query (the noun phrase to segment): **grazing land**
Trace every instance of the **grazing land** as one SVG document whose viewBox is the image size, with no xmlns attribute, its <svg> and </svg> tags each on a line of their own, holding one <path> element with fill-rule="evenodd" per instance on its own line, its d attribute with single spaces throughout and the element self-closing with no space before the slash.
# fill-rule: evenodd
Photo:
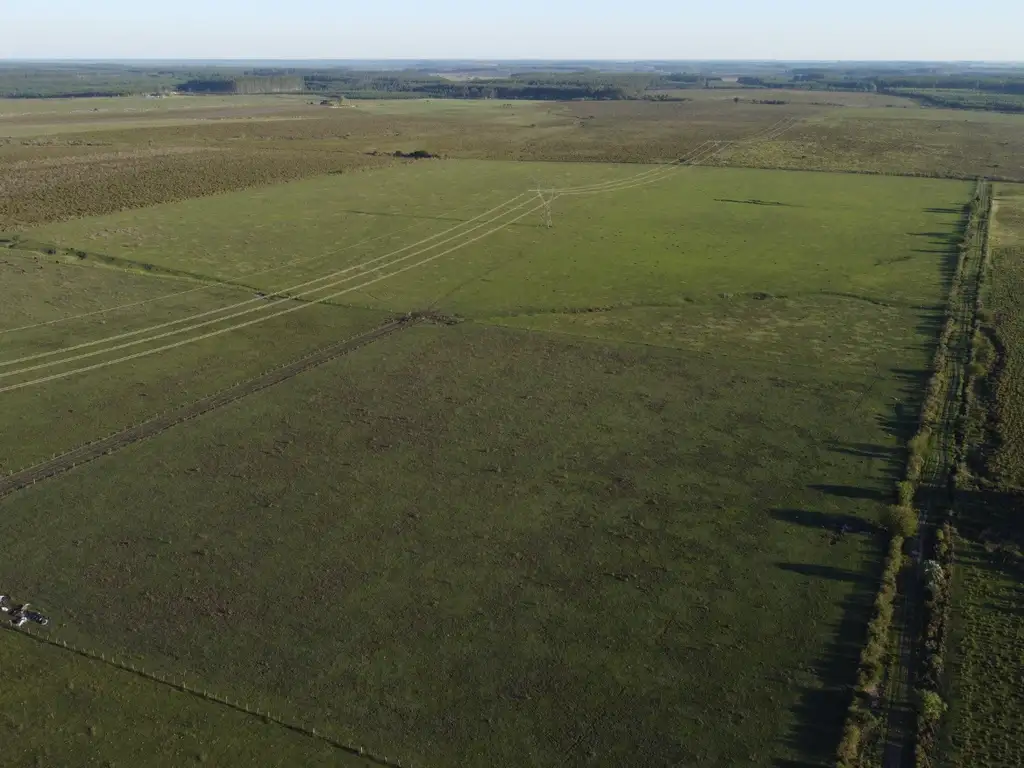
<svg viewBox="0 0 1024 768">
<path fill-rule="evenodd" d="M 767 766 L 786 768 L 833 765 L 880 581 L 897 481 L 904 477 L 943 322 L 976 178 L 1024 182 L 1024 116 L 996 112 L 1019 109 L 1018 72 L 991 72 L 970 81 L 837 65 L 822 71 L 745 63 L 734 73 L 553 72 L 440 66 L 430 72 L 189 72 L 103 65 L 42 68 L 30 77 L 0 65 L 0 92 L 134 94 L 105 98 L 0 100 L 0 533 L 0 588 L 51 616 L 48 627 L 0 632 L 1 666 L 0 735 L 13 764 Z M 1019 766 L 1022 503 L 1020 312 L 1024 193 L 1000 181 L 957 478 L 954 625 L 940 765 Z M 912 638 L 915 608 L 903 583 L 896 625 Z M 913 744 L 911 727 L 888 734 L 886 761 Z M 223 91 L 289 89 L 301 80 L 306 93 L 224 95 Z M 918 650 L 900 642 L 905 668 Z M 905 719 L 895 706 L 879 722 Z"/>
<path fill-rule="evenodd" d="M 1024 188 L 998 184 L 990 239 L 991 264 L 982 301 L 982 328 L 976 339 L 975 381 L 967 434 L 969 471 L 958 493 L 957 523 L 960 533 L 954 600 L 953 672 L 944 766 L 1015 766 L 1024 762 L 1024 692 L 1020 643 L 1024 628 L 1024 529 L 1020 521 L 1024 503 L 1024 422 L 1021 415 L 1021 384 L 1024 373 L 1021 340 L 1024 329 L 1024 260 Z"/>
<path fill-rule="evenodd" d="M 268 729 L 262 720 L 189 695 L 97 660 L 88 659 L 5 630 L 0 633 L 0 664 L 8 681 L 0 695 L 4 715 L 0 719 L 0 732 L 8 746 L 7 759 L 12 765 L 144 765 L 175 767 L 192 764 L 286 766 L 344 766 L 348 768 L 365 768 L 371 764 L 356 757 L 346 757 L 335 748 L 284 729 Z"/>
<path fill-rule="evenodd" d="M 871 173 L 954 177 L 959 178 L 985 177 L 1024 181 L 1024 153 L 1020 137 L 1021 116 L 986 113 L 959 112 L 951 110 L 876 109 L 848 110 L 831 111 L 774 141 L 758 145 L 731 156 L 729 163 L 760 167 L 849 171 Z"/>
<path fill-rule="evenodd" d="M 830 765 L 833 761 L 886 546 L 879 526 L 915 426 L 971 186 L 961 181 L 723 168 L 683 168 L 629 184 L 652 166 L 602 163 L 514 163 L 472 158 L 444 160 L 381 162 L 379 167 L 151 206 L 96 209 L 93 217 L 39 215 L 10 228 L 5 265 L 18 302 L 0 305 L 0 331 L 124 305 L 122 309 L 2 334 L 3 362 L 57 353 L 0 367 L 2 396 L 3 466 L 18 468 L 407 313 L 429 311 L 421 323 L 0 501 L 1 581 L 11 593 L 27 595 L 53 618 L 46 635 L 286 718 L 326 737 L 413 765 Z M 631 103 L 633 124 L 618 103 L 514 107 L 555 112 L 547 152 L 575 141 L 565 115 L 587 110 L 599 136 L 575 156 L 599 155 L 650 120 L 646 155 L 668 161 L 713 129 L 669 111 L 688 104 Z M 102 679 L 124 706 L 173 728 L 212 704 L 149 680 Z M 168 763 L 200 746 L 211 728 L 224 740 L 206 753 L 219 764 L 247 764 L 230 752 L 255 722 L 230 709 L 186 731 Z M 521 220 L 475 217 L 522 191 L 537 187 L 587 188 L 555 199 L 549 229 L 537 209 Z M 463 126 L 466 155 L 490 153 L 468 116 L 438 116 L 411 109 L 408 118 L 332 110 L 324 121 L 396 120 Z M 30 653 L 65 653 L 51 646 L 3 646 L 56 693 L 92 662 L 79 657 L 44 673 Z M 121 363 L 117 358 L 231 326 L 216 308 L 245 301 L 251 326 Z M 734 136 L 780 119 L 768 105 L 738 105 Z M 266 739 L 307 739 L 292 761 L 315 764 L 323 744 L 257 720 Z M 299 297 L 297 284 L 351 268 L 362 277 Z M 457 239 L 404 261 L 401 247 L 433 237 Z M 399 136 L 359 150 L 437 149 Z M 26 759 L 55 754 L 47 743 L 14 741 Z M 56 351 L 191 318 L 192 322 L 110 342 Z M 61 714 L 67 729 L 89 729 L 79 711 Z M 11 714 L 12 728 L 28 729 L 34 709 Z M 690 125 L 686 139 L 668 137 L 672 120 Z M 494 132 L 509 117 L 487 104 Z M 105 367 L 35 384 L 93 363 Z M 109 758 L 128 762 L 133 745 Z"/>
<path fill-rule="evenodd" d="M 772 90 L 696 90 L 689 102 L 615 101 L 558 102 L 427 100 L 354 101 L 341 108 L 324 107 L 293 96 L 239 96 L 236 104 L 224 96 L 120 99 L 121 113 L 105 106 L 94 116 L 53 112 L 90 107 L 47 100 L 15 100 L 0 120 L 0 168 L 0 233 L 47 222 L 107 213 L 329 174 L 348 174 L 411 161 L 394 158 L 392 153 L 422 150 L 447 158 L 558 162 L 674 162 L 706 141 L 739 139 L 756 134 L 783 119 L 798 118 L 805 122 L 773 141 L 738 149 L 708 162 L 737 166 L 974 178 L 980 175 L 1024 181 L 1024 133 L 1020 129 L 1020 116 L 911 107 L 880 108 L 873 95 L 799 91 L 786 99 Z M 785 105 L 751 103 L 753 99 L 778 100 L 789 100 Z"/>
</svg>

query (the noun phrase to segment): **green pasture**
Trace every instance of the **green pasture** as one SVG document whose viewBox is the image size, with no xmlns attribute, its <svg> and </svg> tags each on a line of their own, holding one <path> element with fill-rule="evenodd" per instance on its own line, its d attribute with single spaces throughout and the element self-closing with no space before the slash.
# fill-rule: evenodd
<svg viewBox="0 0 1024 768">
<path fill-rule="evenodd" d="M 213 120 L 223 122 L 259 120 L 263 122 L 279 119 L 278 113 L 288 113 L 294 120 L 298 111 L 309 116 L 319 116 L 309 104 L 320 100 L 308 96 L 275 95 L 211 96 L 177 96 L 161 98 L 149 98 L 138 96 L 55 99 L 0 99 L 0 138 L 25 141 L 50 140 L 61 135 L 98 132 L 100 136 L 113 131 L 131 130 L 152 130 L 201 124 Z"/>
<path fill-rule="evenodd" d="M 181 270 L 206 279 L 245 281 L 253 272 L 262 274 L 250 282 L 272 290 L 287 288 L 290 282 L 281 278 L 281 266 L 307 260 L 289 272 L 297 281 L 379 257 L 433 235 L 453 229 L 521 194 L 525 200 L 537 186 L 571 186 L 632 178 L 648 168 L 625 165 L 528 164 L 422 161 L 374 172 L 328 175 L 293 183 L 45 226 L 23 233 L 30 241 L 121 257 L 165 269 Z M 539 225 L 539 214 L 514 229 Z M 262 279 L 263 270 L 279 269 Z"/>
<path fill-rule="evenodd" d="M 948 200 L 963 195 L 968 186 L 940 181 L 690 167 L 671 169 L 651 184 L 638 184 L 655 166 L 587 164 L 425 161 L 376 171 L 331 176 L 40 227 L 22 233 L 27 242 L 123 258 L 142 265 L 278 291 L 356 264 L 409 266 L 459 243 L 458 239 L 414 255 L 438 242 L 466 233 L 466 240 L 484 233 L 536 206 L 532 188 L 554 189 L 608 182 L 636 185 L 621 189 L 555 199 L 552 229 L 545 228 L 539 210 L 479 243 L 389 280 L 371 291 L 391 308 L 417 309 L 456 289 L 444 306 L 461 312 L 682 302 L 733 292 L 765 292 L 789 296 L 830 291 L 872 297 L 880 286 L 904 284 L 904 301 L 919 302 L 928 298 L 914 292 L 923 270 L 948 255 L 948 242 L 961 211 Z M 480 215 L 518 195 L 522 207 L 489 227 Z M 437 239 L 400 251 L 435 235 Z"/>
<path fill-rule="evenodd" d="M 147 766 L 174 768 L 190 765 L 330 766 L 349 768 L 366 768 L 370 763 L 303 735 L 278 727 L 267 727 L 262 720 L 183 693 L 96 660 L 90 660 L 6 631 L 0 633 L 0 663 L 8 682 L 0 693 L 0 733 L 6 746 L 7 761 L 18 766 L 54 765 Z"/>
<path fill-rule="evenodd" d="M 160 112 L 153 116 L 142 114 L 111 118 L 101 118 L 77 120 L 63 116 L 45 124 L 37 122 L 5 122 L 0 119 L 0 139 L 29 141 L 60 141 L 56 137 L 68 134 L 88 134 L 91 141 L 102 137 L 106 132 L 139 131 L 192 127 L 211 122 L 220 124 L 249 123 L 258 120 L 261 124 L 302 119 L 301 116 L 290 115 L 284 116 L 265 115 L 258 117 L 232 113 L 205 117 L 196 114 Z"/>
<path fill-rule="evenodd" d="M 2 578 L 61 617 L 53 633 L 277 711 L 283 709 L 308 725 L 414 764 L 633 764 L 772 765 L 779 759 L 825 760 L 838 728 L 878 565 L 880 542 L 870 532 L 887 497 L 900 438 L 878 422 L 908 387 L 898 376 L 855 365 L 812 370 L 731 357 L 725 342 L 712 360 L 639 346 L 567 340 L 466 324 L 452 328 L 415 330 L 5 503 L 3 533 L 20 565 Z M 911 366 L 925 363 L 904 334 L 889 352 Z M 44 509 L 60 516 L 56 530 L 33 532 Z M 109 612 L 131 617 L 131 629 L 105 623 Z M 831 544 L 842 520 L 855 530 Z M 46 563 L 55 556 L 63 563 L 56 577 Z"/>
<path fill-rule="evenodd" d="M 183 405 L 290 361 L 305 353 L 379 325 L 388 315 L 373 310 L 311 307 L 257 325 L 88 373 L 2 393 L 5 408 L 0 413 L 0 475 L 13 472 L 177 406 Z M 6 300 L 0 304 L 0 388 L 135 354 L 226 326 L 219 318 L 241 312 L 234 322 L 244 322 L 269 313 L 268 303 L 246 290 L 59 261 L 19 251 L 0 250 L 0 272 Z M 114 336 L 120 337 L 103 345 L 81 346 Z M 208 324 L 184 334 L 176 332 L 203 323 Z M 46 355 L 73 346 L 80 348 L 55 355 Z M 159 334 L 168 334 L 164 339 L 147 340 Z"/>
<path fill-rule="evenodd" d="M 426 117 L 517 124 L 537 124 L 556 120 L 564 116 L 565 105 L 555 102 L 515 100 L 506 102 L 498 99 L 473 100 L 451 99 L 398 99 L 368 100 L 346 100 L 344 108 L 365 114 L 404 117 Z"/>
<path fill-rule="evenodd" d="M 876 93 L 864 92 L 823 91 L 774 88 L 714 87 L 708 89 L 698 88 L 669 90 L 664 92 L 672 96 L 702 102 L 728 102 L 738 98 L 743 101 L 758 100 L 776 100 L 794 104 L 807 104 L 852 107 L 862 109 L 895 107 L 917 109 L 918 105 L 910 99 Z M 768 108 L 781 105 L 764 105 Z"/>
<path fill-rule="evenodd" d="M 1024 116 L 963 110 L 927 109 L 872 109 L 832 109 L 808 120 L 776 141 L 754 144 L 730 154 L 727 163 L 738 166 L 923 176 L 942 176 L 969 179 L 981 176 L 1024 182 L 1024 156 L 1022 143 Z"/>
<path fill-rule="evenodd" d="M 303 105 L 314 99 L 310 96 L 281 94 L 277 95 L 185 95 L 157 98 L 138 96 L 29 99 L 0 99 L 0 119 L 27 116 L 60 116 L 104 114 L 114 115 L 160 113 L 217 108 L 241 108 Z"/>
<path fill-rule="evenodd" d="M 90 419 L 119 417 L 133 385 L 149 392 L 209 384 L 201 359 L 222 379 L 237 366 L 293 355 L 394 313 L 431 308 L 466 322 L 413 328 L 244 400 L 0 502 L 0 534 L 7 549 L 0 581 L 53 615 L 48 634 L 289 716 L 311 728 L 416 766 L 564 765 L 831 765 L 885 548 L 876 526 L 901 469 L 938 331 L 968 184 L 861 176 L 687 168 L 656 184 L 608 194 L 558 198 L 550 230 L 537 213 L 479 242 L 359 289 L 316 307 L 161 355 L 21 391 L 4 418 L 29 445 L 60 406 L 65 429 L 87 431 Z M 197 285 L 202 277 L 278 290 L 256 272 L 301 256 L 312 259 L 288 273 L 298 281 L 357 264 L 452 226 L 533 185 L 564 186 L 627 178 L 643 167 L 425 161 L 380 171 L 330 177 L 38 228 L 24 238 L 195 276 L 193 280 L 119 272 L 91 258 L 51 267 L 105 279 Z M 117 330 L 152 324 L 156 305 L 118 317 Z M 345 244 L 392 232 L 366 252 L 334 252 Z M 97 339 L 102 329 L 69 324 L 66 339 Z M 195 309 L 246 291 L 219 287 Z M 53 345 L 55 335 L 20 342 Z"/>
</svg>

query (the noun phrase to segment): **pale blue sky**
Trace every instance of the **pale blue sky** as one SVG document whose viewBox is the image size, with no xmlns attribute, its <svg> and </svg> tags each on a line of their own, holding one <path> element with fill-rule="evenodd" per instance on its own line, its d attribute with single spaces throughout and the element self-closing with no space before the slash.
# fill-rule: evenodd
<svg viewBox="0 0 1024 768">
<path fill-rule="evenodd" d="M 429 0 L 129 0 L 0 0 L 0 58 L 384 58 L 815 59 L 1024 60 L 1024 0 L 703 0 Z"/>
</svg>

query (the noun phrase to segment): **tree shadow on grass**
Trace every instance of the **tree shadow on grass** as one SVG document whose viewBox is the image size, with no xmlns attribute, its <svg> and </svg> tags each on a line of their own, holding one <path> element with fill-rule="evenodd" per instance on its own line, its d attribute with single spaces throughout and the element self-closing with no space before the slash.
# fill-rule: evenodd
<svg viewBox="0 0 1024 768">
<path fill-rule="evenodd" d="M 842 619 L 825 654 L 815 662 L 814 669 L 820 684 L 818 688 L 803 688 L 793 711 L 795 723 L 783 739 L 790 751 L 801 755 L 802 759 L 778 758 L 772 764 L 777 768 L 815 768 L 834 765 L 836 750 L 841 738 L 860 656 L 866 637 L 866 631 L 876 593 L 878 574 L 865 575 L 826 566 L 791 564 L 779 564 L 780 568 L 805 575 L 813 579 L 839 580 L 853 584 L 853 589 L 841 603 Z"/>
<path fill-rule="evenodd" d="M 956 246 L 961 239 L 955 229 L 953 232 L 947 231 L 921 232 L 913 232 L 908 234 L 915 237 L 926 238 L 930 239 L 936 245 Z"/>
<path fill-rule="evenodd" d="M 768 201 L 757 199 L 748 199 L 744 200 L 734 199 L 716 199 L 714 200 L 717 202 L 733 204 L 740 204 L 775 207 L 805 207 L 796 204 L 773 201 Z"/>
<path fill-rule="evenodd" d="M 787 508 L 771 509 L 770 516 L 780 521 L 804 526 L 834 533 L 844 532 L 852 535 L 877 532 L 877 528 L 874 524 L 856 515 Z"/>
<path fill-rule="evenodd" d="M 956 489 L 954 497 L 954 524 L 960 536 L 980 546 L 985 553 L 972 564 L 1006 580 L 1024 584 L 1024 491 L 1015 490 L 1009 491 L 996 488 L 969 489 Z M 1012 611 L 1024 615 L 1024 598 Z"/>
<path fill-rule="evenodd" d="M 878 425 L 889 435 L 905 446 L 919 430 L 923 399 L 933 373 L 926 369 L 892 369 L 892 373 L 900 384 L 901 400 L 895 404 L 891 414 L 878 416 Z M 937 338 L 941 328 L 941 321 L 937 327 L 930 329 Z M 900 476 L 903 474 L 901 465 Z"/>
<path fill-rule="evenodd" d="M 778 567 L 783 570 L 817 579 L 822 579 L 868 585 L 872 584 L 872 580 L 867 576 L 845 569 L 822 565 L 812 564 L 784 563 L 777 563 Z"/>
<path fill-rule="evenodd" d="M 874 475 L 887 487 L 894 487 L 897 482 L 903 479 L 903 472 L 906 450 L 901 446 L 888 446 L 865 443 L 845 443 L 835 442 L 829 445 L 829 451 L 850 456 L 868 461 L 869 471 Z"/>
<path fill-rule="evenodd" d="M 892 493 L 874 488 L 826 484 L 813 484 L 808 486 L 810 489 L 840 498 L 887 503 L 892 500 Z"/>
<path fill-rule="evenodd" d="M 898 455 L 899 451 L 895 448 L 869 443 L 845 443 L 833 442 L 830 446 L 830 450 L 835 452 L 863 458 L 880 459 L 892 459 Z"/>
</svg>

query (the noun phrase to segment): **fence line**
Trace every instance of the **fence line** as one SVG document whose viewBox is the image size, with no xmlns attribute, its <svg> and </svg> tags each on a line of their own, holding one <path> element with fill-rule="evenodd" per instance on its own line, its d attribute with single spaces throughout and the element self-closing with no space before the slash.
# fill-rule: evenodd
<svg viewBox="0 0 1024 768">
<path fill-rule="evenodd" d="M 142 421 L 117 430 L 103 437 L 89 441 L 67 451 L 54 455 L 50 460 L 34 464 L 0 478 L 0 498 L 30 485 L 111 453 L 124 446 L 152 436 L 205 414 L 211 410 L 229 405 L 247 396 L 332 360 L 380 338 L 419 322 L 422 318 L 416 314 L 391 321 L 371 330 L 325 346 L 300 358 L 271 368 L 256 376 L 243 380 L 216 392 L 163 411 Z M 120 435 L 126 439 L 121 443 L 116 442 Z M 110 446 L 96 449 L 106 443 Z"/>
<path fill-rule="evenodd" d="M 151 672 L 130 662 L 117 659 L 102 652 L 97 652 L 27 630 L 4 626 L 5 630 L 32 640 L 118 669 L 150 681 L 263 720 L 267 722 L 329 745 L 334 748 L 386 768 L 404 768 L 401 760 L 378 754 L 363 746 L 346 743 L 322 733 L 316 728 L 292 721 L 246 702 L 232 701 L 227 697 L 190 685 L 183 679 L 178 681 L 158 672 Z"/>
</svg>

